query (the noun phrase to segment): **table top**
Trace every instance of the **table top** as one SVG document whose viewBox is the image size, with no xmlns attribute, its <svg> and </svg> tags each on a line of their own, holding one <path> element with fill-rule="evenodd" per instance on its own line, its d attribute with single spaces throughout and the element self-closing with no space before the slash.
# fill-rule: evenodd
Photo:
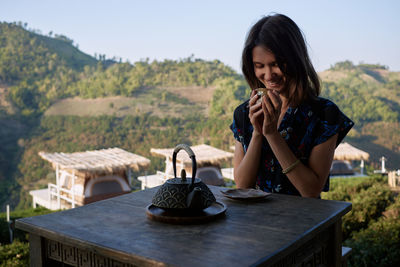
<svg viewBox="0 0 400 267">
<path fill-rule="evenodd" d="M 93 203 L 77 208 L 45 215 L 20 219 L 16 223 L 16 227 L 23 230 L 55 241 L 93 251 L 100 254 L 139 265 L 204 266 L 246 266 L 276 259 L 288 248 L 301 246 L 313 236 L 335 223 L 351 209 L 351 203 L 274 194 L 261 201 L 254 202 L 233 200 L 223 196 L 220 191 L 221 187 L 209 186 L 219 202 L 223 202 L 227 208 L 225 217 L 204 224 L 184 225 L 175 225 L 149 220 L 146 215 L 146 208 L 158 188 L 144 190 Z"/>
</svg>

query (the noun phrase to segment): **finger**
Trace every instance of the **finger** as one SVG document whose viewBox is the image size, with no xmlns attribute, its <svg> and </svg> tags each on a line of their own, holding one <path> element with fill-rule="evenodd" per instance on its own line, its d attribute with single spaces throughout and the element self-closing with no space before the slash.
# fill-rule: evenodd
<svg viewBox="0 0 400 267">
<path fill-rule="evenodd" d="M 259 116 L 263 116 L 263 111 L 264 110 L 260 109 L 259 110 L 251 114 L 251 117 L 249 114 L 250 121 L 254 122 L 258 120 L 261 117 Z"/>
<path fill-rule="evenodd" d="M 275 90 L 270 90 L 271 92 L 272 93 L 277 96 L 280 96 L 279 92 Z"/>
<path fill-rule="evenodd" d="M 252 95 L 250 99 L 249 104 L 251 106 L 255 104 L 258 98 L 258 95 L 253 93 L 252 91 Z"/>
<path fill-rule="evenodd" d="M 267 122 L 268 123 L 271 119 L 270 113 L 269 112 L 264 101 L 264 97 L 263 96 L 262 109 L 264 117 L 264 122 L 265 126 Z"/>
<path fill-rule="evenodd" d="M 262 131 L 262 127 L 263 117 L 264 115 L 262 109 L 260 109 L 260 110 L 253 114 L 251 118 L 250 116 L 250 121 L 254 128 L 254 129 L 258 129 L 256 130 L 261 133 Z"/>
<path fill-rule="evenodd" d="M 274 107 L 275 110 L 280 110 L 281 106 L 282 103 L 280 98 L 279 95 L 278 95 L 271 90 L 271 91 L 268 92 L 268 95 L 271 102 Z"/>
<path fill-rule="evenodd" d="M 249 109 L 249 113 L 253 113 L 259 110 L 260 108 L 261 110 L 261 103 L 255 103 L 251 105 L 250 105 Z"/>
<path fill-rule="evenodd" d="M 276 112 L 274 107 L 269 97 L 265 96 L 264 99 L 264 101 L 263 101 L 265 105 L 268 112 L 269 113 L 272 115 L 273 114 Z"/>
<path fill-rule="evenodd" d="M 263 110 L 261 109 L 260 108 L 257 112 L 253 113 L 253 117 L 256 118 L 257 118 L 263 114 Z"/>
<path fill-rule="evenodd" d="M 259 117 L 263 115 L 263 110 L 262 112 L 261 106 L 260 108 L 252 110 L 249 114 L 249 118 L 253 125 L 259 118 Z"/>
</svg>

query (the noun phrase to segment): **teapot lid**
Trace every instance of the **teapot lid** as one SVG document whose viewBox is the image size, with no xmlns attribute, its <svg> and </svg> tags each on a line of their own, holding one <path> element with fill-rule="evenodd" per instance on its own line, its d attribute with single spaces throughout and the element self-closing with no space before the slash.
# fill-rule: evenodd
<svg viewBox="0 0 400 267">
<path fill-rule="evenodd" d="M 186 172 L 183 168 L 181 171 L 181 178 L 177 178 L 175 175 L 175 178 L 169 179 L 166 182 L 169 184 L 192 184 L 192 180 L 194 179 L 193 183 L 194 182 L 196 184 L 201 182 L 201 179 L 197 178 L 186 178 Z"/>
</svg>

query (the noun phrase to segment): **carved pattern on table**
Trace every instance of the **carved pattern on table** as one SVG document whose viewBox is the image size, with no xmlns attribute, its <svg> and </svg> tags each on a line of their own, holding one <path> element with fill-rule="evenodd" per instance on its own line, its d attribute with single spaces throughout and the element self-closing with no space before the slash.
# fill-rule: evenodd
<svg viewBox="0 0 400 267">
<path fill-rule="evenodd" d="M 136 265 L 121 262 L 117 260 L 110 258 L 105 257 L 95 253 L 89 251 L 66 245 L 56 241 L 45 239 L 46 256 L 48 259 L 64 263 L 72 266 L 83 267 L 136 267 Z"/>
<path fill-rule="evenodd" d="M 329 251 L 332 251 L 330 247 L 333 237 L 331 228 L 329 228 L 319 235 L 309 241 L 298 249 L 292 253 L 288 255 L 274 264 L 273 267 L 285 267 L 289 266 L 314 267 L 329 266 Z"/>
</svg>

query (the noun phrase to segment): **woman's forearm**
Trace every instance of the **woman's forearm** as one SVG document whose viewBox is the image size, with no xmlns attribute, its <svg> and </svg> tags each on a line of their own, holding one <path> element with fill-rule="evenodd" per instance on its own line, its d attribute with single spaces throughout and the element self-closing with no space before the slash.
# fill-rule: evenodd
<svg viewBox="0 0 400 267">
<path fill-rule="evenodd" d="M 247 150 L 246 153 L 243 153 L 239 159 L 235 159 L 234 166 L 234 177 L 237 188 L 250 188 L 254 187 L 256 182 L 259 165 L 262 143 L 263 136 L 257 132 L 253 130 L 253 135 Z"/>
<path fill-rule="evenodd" d="M 319 170 L 316 171 L 300 162 L 291 170 L 286 174 L 291 183 L 293 184 L 302 196 L 311 197 L 318 197 L 326 181 L 329 171 Z M 278 132 L 271 134 L 266 136 L 267 140 L 268 141 L 273 152 L 280 164 L 283 171 L 289 167 L 299 159 L 293 154 L 285 141 Z M 316 165 L 321 165 L 328 166 L 332 160 L 328 154 L 322 157 L 322 156 L 318 159 L 316 159 L 320 162 Z"/>
</svg>

